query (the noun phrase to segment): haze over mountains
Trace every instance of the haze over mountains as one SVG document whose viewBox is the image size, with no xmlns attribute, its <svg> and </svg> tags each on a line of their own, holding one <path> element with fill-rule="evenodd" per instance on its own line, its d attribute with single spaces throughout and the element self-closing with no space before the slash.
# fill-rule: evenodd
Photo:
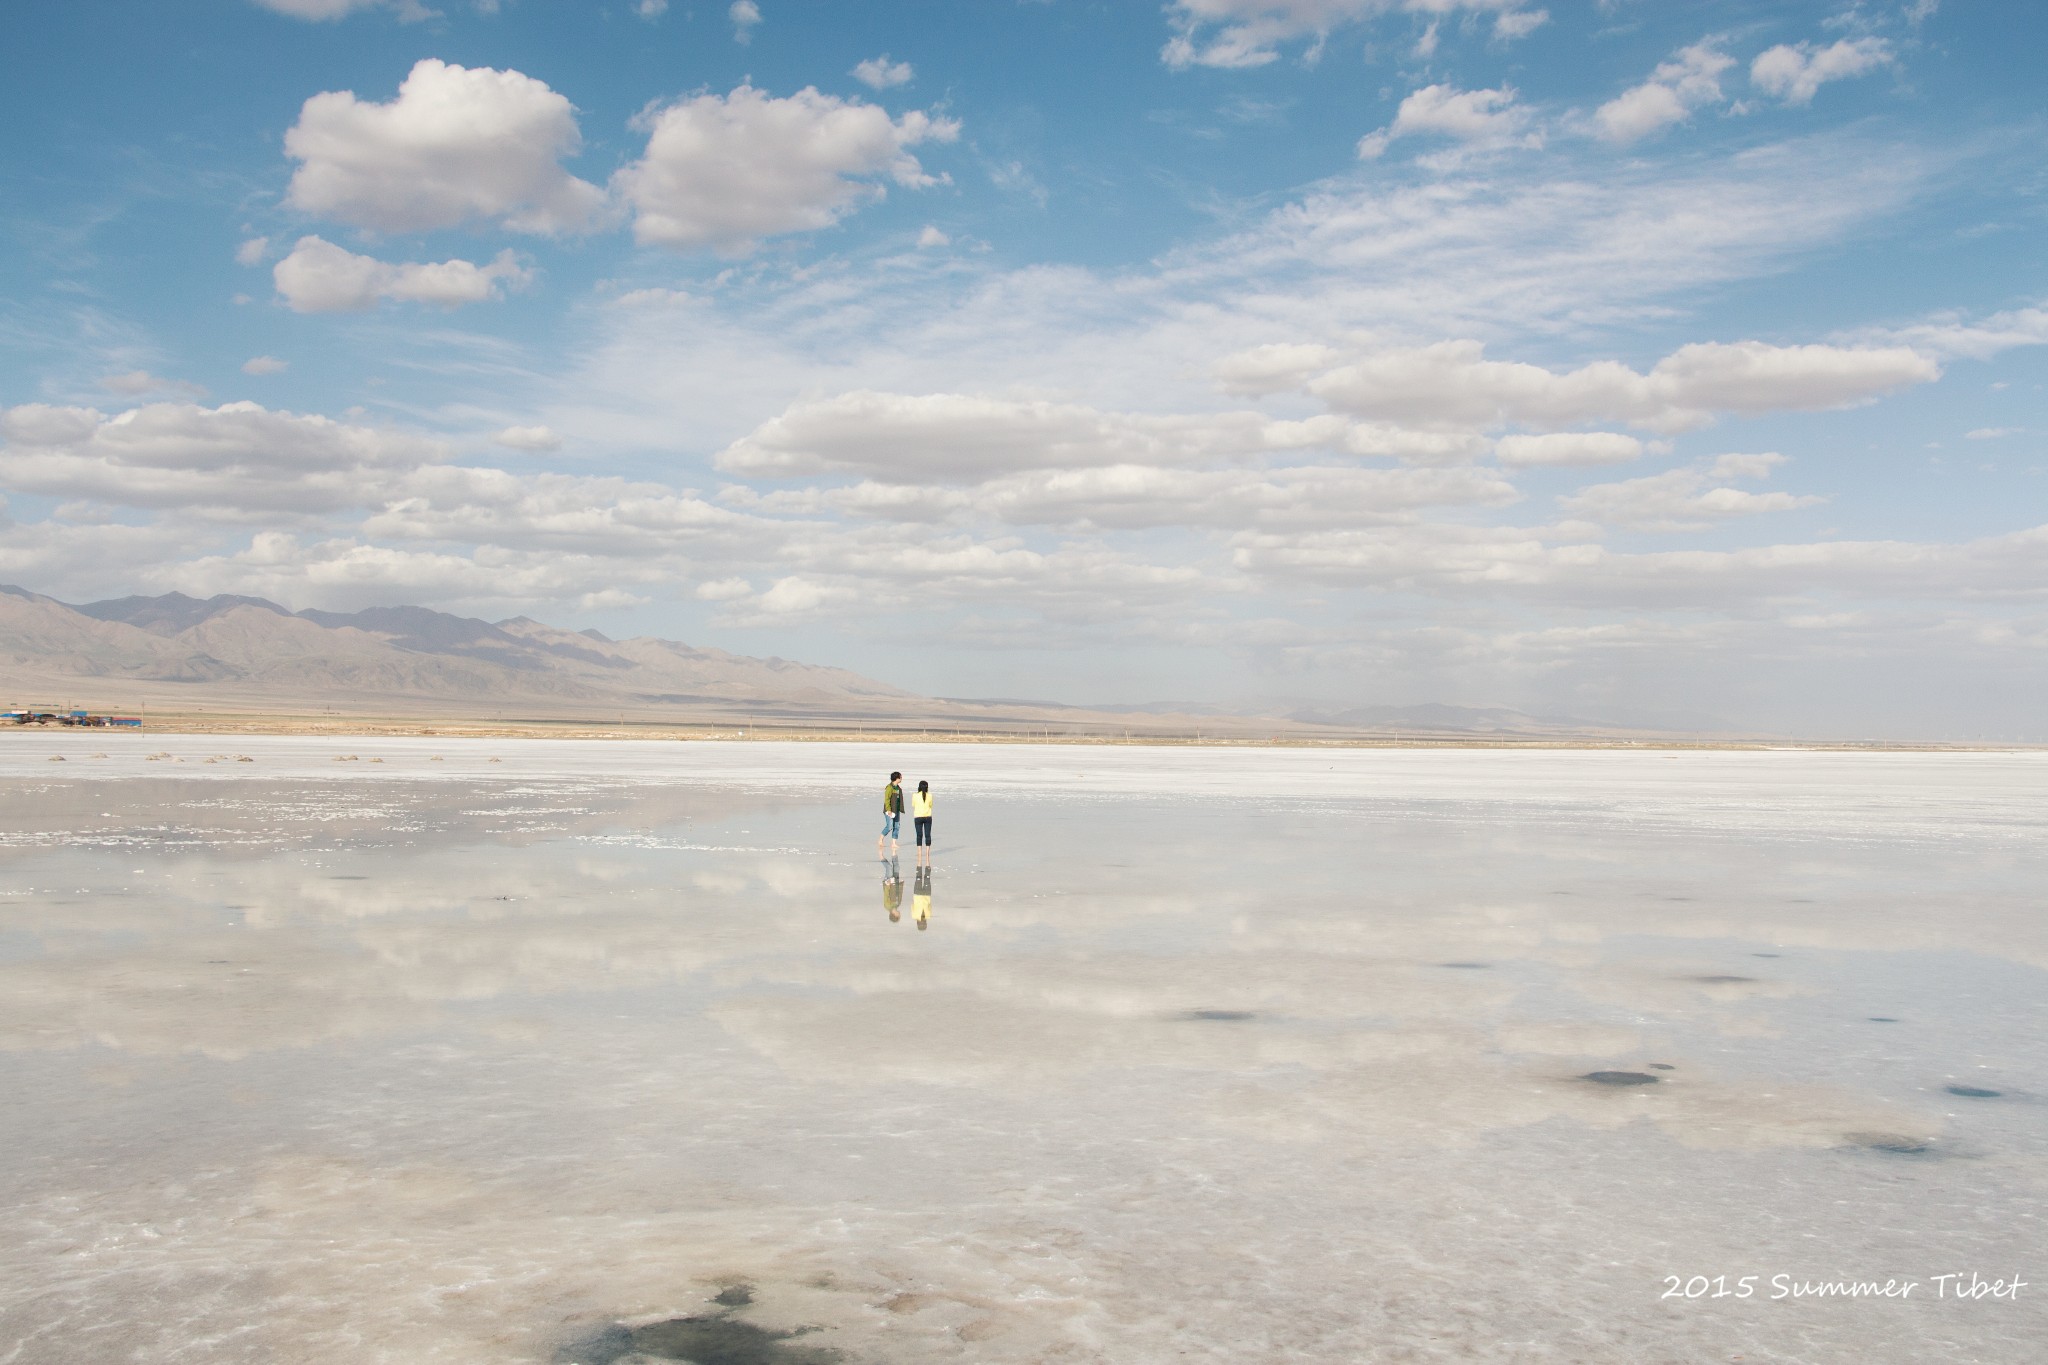
<svg viewBox="0 0 2048 1365">
<path fill-rule="evenodd" d="M 926 698 L 843 669 L 747 656 L 655 638 L 613 640 L 595 631 L 570 632 L 522 616 L 492 623 L 415 606 L 378 607 L 356 612 L 298 611 L 255 597 L 132 596 L 74 606 L 21 588 L 0 585 L 0 699 L 9 704 L 77 704 L 97 710 L 214 711 L 602 721 L 620 719 L 688 724 L 852 725 L 1006 730 L 1047 727 L 1065 731 L 1313 736 L 1372 733 L 1556 736 L 1616 733 L 1595 722 L 1545 721 L 1503 708 L 1419 707 L 1304 708 L 1260 715 L 1235 715 L 1214 706 L 1076 707 L 1044 702 Z"/>
</svg>

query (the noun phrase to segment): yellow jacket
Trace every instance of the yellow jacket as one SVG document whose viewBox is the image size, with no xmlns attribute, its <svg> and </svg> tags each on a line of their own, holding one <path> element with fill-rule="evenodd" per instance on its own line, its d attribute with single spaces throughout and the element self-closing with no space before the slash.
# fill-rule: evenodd
<svg viewBox="0 0 2048 1365">
<path fill-rule="evenodd" d="M 911 794 L 911 805 L 913 818 L 932 818 L 932 797 L 929 791 L 922 791 Z"/>
</svg>

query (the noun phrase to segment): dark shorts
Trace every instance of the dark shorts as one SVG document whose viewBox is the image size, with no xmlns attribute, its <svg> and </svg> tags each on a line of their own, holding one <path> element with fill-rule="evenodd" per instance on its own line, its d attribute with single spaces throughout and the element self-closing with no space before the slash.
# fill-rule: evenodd
<svg viewBox="0 0 2048 1365">
<path fill-rule="evenodd" d="M 932 816 L 914 818 L 915 843 L 919 846 L 929 846 L 932 842 Z"/>
</svg>

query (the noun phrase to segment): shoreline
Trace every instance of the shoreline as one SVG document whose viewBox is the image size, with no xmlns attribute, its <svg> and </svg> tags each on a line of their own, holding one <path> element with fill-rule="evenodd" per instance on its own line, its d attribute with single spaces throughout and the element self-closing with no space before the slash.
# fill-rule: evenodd
<svg viewBox="0 0 2048 1365">
<path fill-rule="evenodd" d="M 715 724 L 631 720 L 596 722 L 550 718 L 479 719 L 406 716 L 312 716 L 283 713 L 221 711 L 147 714 L 140 729 L 77 728 L 39 725 L 0 728 L 27 734 L 71 733 L 99 739 L 161 735 L 348 737 L 438 737 L 451 739 L 604 740 L 631 741 L 1041 745 L 1311 749 L 1645 750 L 1712 752 L 1787 750 L 1821 752 L 1994 752 L 2048 750 L 2048 743 L 2022 742 L 1687 737 L 1676 735 L 1465 734 L 1453 732 L 1338 733 L 1327 736 L 1266 732 L 1245 724 L 1219 725 L 1217 731 L 1129 727 L 1116 734 L 1098 728 L 925 726 L 852 724 Z"/>
</svg>

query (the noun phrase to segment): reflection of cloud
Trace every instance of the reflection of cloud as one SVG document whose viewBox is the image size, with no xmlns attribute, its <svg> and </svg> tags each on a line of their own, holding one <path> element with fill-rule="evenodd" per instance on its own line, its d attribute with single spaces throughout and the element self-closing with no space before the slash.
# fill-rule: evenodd
<svg viewBox="0 0 2048 1365">
<path fill-rule="evenodd" d="M 1733 1083 L 1675 1074 L 1624 1095 L 1578 1079 L 1572 1058 L 1596 1060 L 1632 1051 L 1633 1031 L 1584 1023 L 1519 1020 L 1500 1027 L 1489 1022 L 1515 993 L 1499 978 L 1401 962 L 1223 954 L 1190 960 L 1100 959 L 1083 964 L 1057 958 L 986 964 L 963 983 L 956 963 L 859 966 L 814 977 L 855 992 L 835 999 L 762 994 L 721 1002 L 710 1011 L 727 1029 L 798 1079 L 825 1084 L 912 1082 L 1012 1092 L 1099 1084 L 1104 1073 L 1164 1067 L 1201 1074 L 1189 1087 L 1194 1110 L 1225 1126 L 1305 1140 L 1342 1136 L 1406 1148 L 1467 1142 L 1484 1132 L 1565 1117 L 1602 1129 L 1646 1117 L 1691 1147 L 1836 1146 L 1854 1131 L 1922 1131 L 1926 1126 L 1877 1103 L 1834 1091 L 1782 1083 Z M 1686 984 L 1708 994 L 1740 987 L 1711 982 Z"/>
</svg>

